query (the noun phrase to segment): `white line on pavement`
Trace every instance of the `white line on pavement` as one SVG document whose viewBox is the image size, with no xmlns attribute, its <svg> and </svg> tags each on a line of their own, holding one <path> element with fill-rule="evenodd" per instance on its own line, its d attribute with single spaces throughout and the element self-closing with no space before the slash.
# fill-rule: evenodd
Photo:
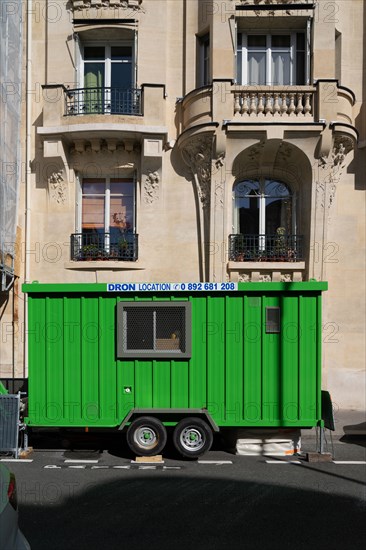
<svg viewBox="0 0 366 550">
<path fill-rule="evenodd" d="M 231 464 L 233 463 L 232 461 L 228 461 L 222 460 L 223 461 L 217 460 L 198 460 L 198 463 L 201 464 L 209 464 L 218 465 L 227 464 Z"/>
<path fill-rule="evenodd" d="M 94 464 L 98 463 L 98 460 L 91 460 L 85 459 L 87 460 L 81 459 L 68 459 L 64 460 L 64 463 L 75 463 L 90 464 Z"/>
</svg>

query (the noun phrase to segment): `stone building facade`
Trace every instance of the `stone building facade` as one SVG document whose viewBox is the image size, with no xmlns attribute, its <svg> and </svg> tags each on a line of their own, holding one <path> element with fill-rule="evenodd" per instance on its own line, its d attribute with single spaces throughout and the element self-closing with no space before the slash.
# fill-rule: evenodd
<svg viewBox="0 0 366 550">
<path fill-rule="evenodd" d="M 274 281 L 328 280 L 329 289 L 324 298 L 323 327 L 324 387 L 330 390 L 336 405 L 347 410 L 365 408 L 365 191 L 366 184 L 365 41 L 366 4 L 364 0 L 215 0 L 56 0 L 27 2 L 27 106 L 29 118 L 24 121 L 25 154 L 27 161 L 20 212 L 24 246 L 22 280 L 47 282 Z"/>
</svg>

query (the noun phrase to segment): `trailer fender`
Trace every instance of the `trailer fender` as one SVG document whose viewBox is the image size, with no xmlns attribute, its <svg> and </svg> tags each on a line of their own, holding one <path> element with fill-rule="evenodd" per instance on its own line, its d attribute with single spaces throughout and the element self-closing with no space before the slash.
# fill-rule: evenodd
<svg viewBox="0 0 366 550">
<path fill-rule="evenodd" d="M 187 409 L 181 408 L 173 409 L 164 409 L 166 408 L 158 409 L 150 409 L 132 408 L 119 426 L 117 430 L 123 430 L 125 426 L 138 416 L 143 416 L 147 415 L 156 417 L 163 421 L 164 416 L 178 416 L 178 421 L 185 417 L 199 416 L 205 419 L 214 432 L 219 432 L 219 428 L 218 426 L 206 409 L 195 409 L 191 408 Z"/>
</svg>

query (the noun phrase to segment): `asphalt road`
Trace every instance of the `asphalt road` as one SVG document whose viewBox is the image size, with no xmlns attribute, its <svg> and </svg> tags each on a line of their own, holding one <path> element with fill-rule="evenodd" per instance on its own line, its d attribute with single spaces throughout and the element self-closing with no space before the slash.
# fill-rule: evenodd
<svg viewBox="0 0 366 550">
<path fill-rule="evenodd" d="M 108 448 L 105 441 L 88 441 L 73 450 L 60 448 L 57 440 L 39 440 L 29 462 L 7 464 L 17 475 L 21 527 L 34 550 L 94 550 L 105 549 L 164 550 L 287 549 L 363 549 L 366 543 L 365 496 L 366 465 L 361 462 L 366 460 L 365 441 L 342 443 L 337 441 L 334 446 L 336 463 L 310 463 L 296 457 L 282 458 L 236 456 L 220 449 L 220 444 L 198 461 L 180 460 L 168 447 L 162 464 L 136 464 L 126 448 L 115 441 Z M 303 450 L 314 450 L 314 442 L 306 441 Z"/>
</svg>

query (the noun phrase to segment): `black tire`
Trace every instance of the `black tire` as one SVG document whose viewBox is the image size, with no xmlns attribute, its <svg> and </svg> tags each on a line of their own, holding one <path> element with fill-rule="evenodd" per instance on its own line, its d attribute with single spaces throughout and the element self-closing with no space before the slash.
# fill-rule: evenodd
<svg viewBox="0 0 366 550">
<path fill-rule="evenodd" d="M 156 418 L 147 416 L 145 417 L 140 417 L 133 421 L 129 427 L 127 433 L 127 443 L 132 452 L 139 456 L 151 456 L 159 454 L 165 447 L 167 439 L 167 433 L 165 428 L 161 421 Z"/>
<path fill-rule="evenodd" d="M 173 443 L 178 452 L 183 456 L 187 458 L 196 458 L 202 455 L 210 449 L 213 441 L 213 434 L 211 429 L 207 423 L 200 418 L 188 417 L 180 421 L 175 428 L 173 435 Z"/>
</svg>

